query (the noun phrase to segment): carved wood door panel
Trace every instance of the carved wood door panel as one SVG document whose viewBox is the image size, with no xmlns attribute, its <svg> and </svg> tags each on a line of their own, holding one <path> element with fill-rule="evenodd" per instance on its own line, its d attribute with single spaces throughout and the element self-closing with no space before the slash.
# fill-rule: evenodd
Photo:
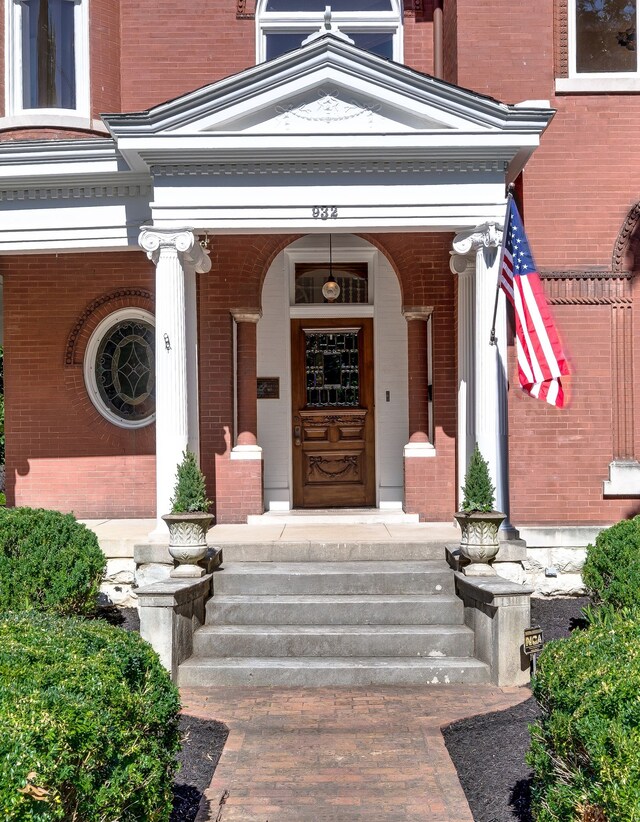
<svg viewBox="0 0 640 822">
<path fill-rule="evenodd" d="M 293 468 L 294 506 L 309 508 L 375 506 L 375 483 L 372 319 L 292 320 Z"/>
</svg>

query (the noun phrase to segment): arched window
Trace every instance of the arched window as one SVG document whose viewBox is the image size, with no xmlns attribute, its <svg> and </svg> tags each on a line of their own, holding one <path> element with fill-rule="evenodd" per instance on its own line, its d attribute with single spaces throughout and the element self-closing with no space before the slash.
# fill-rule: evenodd
<svg viewBox="0 0 640 822">
<path fill-rule="evenodd" d="M 348 36 L 356 46 L 388 59 L 402 61 L 402 19 L 399 0 L 260 0 L 256 9 L 257 32 L 257 62 L 273 59 L 300 46 L 306 38 L 320 30 L 324 26 L 326 6 L 330 6 L 331 14 L 330 21 L 333 28 Z"/>
</svg>

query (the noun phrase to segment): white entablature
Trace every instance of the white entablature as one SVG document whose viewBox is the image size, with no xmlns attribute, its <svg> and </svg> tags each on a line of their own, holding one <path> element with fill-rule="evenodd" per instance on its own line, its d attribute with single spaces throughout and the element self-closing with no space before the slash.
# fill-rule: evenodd
<svg viewBox="0 0 640 822">
<path fill-rule="evenodd" d="M 85 140 L 63 145 L 45 141 L 0 146 L 0 198 L 6 218 L 0 236 L 0 251 L 133 246 L 138 225 L 149 222 L 164 229 L 187 225 L 199 230 L 229 233 L 459 230 L 489 221 L 500 221 L 504 214 L 504 185 L 517 175 L 535 149 L 554 112 L 543 104 L 511 106 L 419 73 L 356 48 L 329 34 L 298 50 L 141 113 L 104 116 L 111 140 Z M 40 200 L 38 216 L 21 202 Z M 55 205 L 64 199 L 64 215 Z"/>
</svg>

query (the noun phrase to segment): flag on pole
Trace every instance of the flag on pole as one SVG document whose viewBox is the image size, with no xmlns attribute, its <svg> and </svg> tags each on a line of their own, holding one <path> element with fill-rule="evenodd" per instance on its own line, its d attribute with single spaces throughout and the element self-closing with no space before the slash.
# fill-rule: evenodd
<svg viewBox="0 0 640 822">
<path fill-rule="evenodd" d="M 558 407 L 564 407 L 564 394 L 560 377 L 570 373 L 555 326 L 549 310 L 522 221 L 513 198 L 509 195 L 503 242 L 503 251 L 499 283 L 515 310 L 515 339 L 520 384 L 525 393 Z"/>
</svg>

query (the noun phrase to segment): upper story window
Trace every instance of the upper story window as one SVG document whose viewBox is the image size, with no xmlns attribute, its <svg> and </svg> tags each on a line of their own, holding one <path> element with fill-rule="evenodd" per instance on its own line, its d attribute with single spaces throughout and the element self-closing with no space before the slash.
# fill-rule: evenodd
<svg viewBox="0 0 640 822">
<path fill-rule="evenodd" d="M 611 76 L 612 74 L 632 77 L 638 74 L 638 62 L 636 36 L 637 20 L 637 0 L 574 0 L 569 4 L 573 14 L 570 23 L 570 42 L 572 54 L 570 54 L 570 76 Z"/>
<path fill-rule="evenodd" d="M 32 112 L 63 112 L 88 116 L 89 110 L 87 0 L 8 0 L 6 27 L 7 81 L 7 116 Z"/>
<path fill-rule="evenodd" d="M 257 54 L 258 62 L 269 60 L 300 47 L 307 37 L 319 31 L 324 26 L 326 6 L 330 6 L 332 28 L 341 32 L 351 39 L 355 45 L 387 59 L 402 61 L 402 38 L 399 0 L 260 0 L 256 13 L 257 27 Z"/>
</svg>

